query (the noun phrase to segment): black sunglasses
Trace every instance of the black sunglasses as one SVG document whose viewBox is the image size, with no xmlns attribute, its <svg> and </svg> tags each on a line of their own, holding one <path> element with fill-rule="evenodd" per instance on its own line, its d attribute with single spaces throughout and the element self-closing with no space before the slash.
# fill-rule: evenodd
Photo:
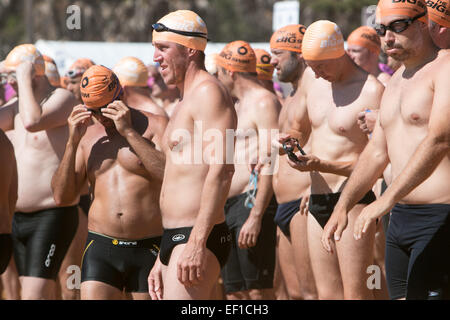
<svg viewBox="0 0 450 320">
<path fill-rule="evenodd" d="M 388 26 L 386 26 L 382 24 L 375 26 L 376 33 L 380 36 L 385 36 L 387 30 L 390 30 L 396 33 L 400 33 L 404 31 L 416 20 L 426 15 L 427 11 L 425 11 L 420 14 L 412 18 L 395 20 L 396 21 L 391 22 Z"/>
<path fill-rule="evenodd" d="M 152 25 L 152 29 L 157 32 L 171 32 L 182 35 L 189 36 L 198 37 L 206 39 L 208 42 L 209 40 L 206 33 L 189 31 L 184 31 L 172 29 L 165 26 L 165 25 L 161 23 L 157 23 Z"/>
</svg>

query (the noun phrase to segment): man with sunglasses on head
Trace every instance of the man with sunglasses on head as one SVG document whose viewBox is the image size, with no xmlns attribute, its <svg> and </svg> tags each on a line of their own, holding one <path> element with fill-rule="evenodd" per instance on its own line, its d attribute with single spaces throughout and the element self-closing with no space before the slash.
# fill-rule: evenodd
<svg viewBox="0 0 450 320">
<path fill-rule="evenodd" d="M 156 115 L 128 107 L 120 100 L 123 90 L 116 75 L 105 66 L 96 65 L 91 67 L 83 74 L 81 84 L 81 94 L 84 104 L 75 106 L 68 120 L 70 133 L 63 158 L 52 180 L 52 185 L 55 201 L 60 204 L 71 203 L 88 180 L 92 188 L 93 198 L 88 217 L 88 235 L 81 265 L 81 299 L 122 299 L 125 292 L 125 298 L 138 299 L 150 299 L 148 292 L 147 277 L 157 257 L 162 233 L 161 216 L 159 205 L 159 198 L 164 168 L 164 155 L 159 150 L 161 138 L 167 122 L 166 117 Z"/>
<path fill-rule="evenodd" d="M 158 261 L 149 276 L 149 293 L 156 299 L 211 299 L 220 273 L 220 269 L 226 262 L 231 244 L 231 236 L 225 221 L 224 207 L 234 170 L 233 160 L 234 142 L 234 134 L 229 140 L 226 133 L 236 129 L 237 120 L 231 96 L 219 80 L 205 70 L 204 61 L 204 52 L 207 42 L 207 29 L 203 20 L 194 12 L 187 10 L 178 10 L 163 17 L 153 27 L 152 42 L 155 48 L 153 60 L 159 64 L 162 77 L 167 85 L 177 85 L 181 95 L 181 100 L 175 107 L 163 138 L 162 148 L 166 156 L 166 164 L 160 202 L 164 229 Z"/>
<path fill-rule="evenodd" d="M 14 246 L 14 256 L 21 285 L 21 298 L 29 300 L 42 299 L 55 299 L 55 282 L 63 259 L 75 234 L 78 224 L 77 198 L 63 206 L 54 201 L 51 188 L 51 178 L 60 163 L 68 137 L 67 119 L 73 107 L 77 102 L 74 96 L 66 89 L 52 87 L 45 75 L 44 58 L 34 45 L 25 44 L 15 47 L 1 64 L 1 72 L 7 74 L 7 82 L 19 93 L 18 98 L 0 108 L 0 129 L 9 132 L 13 131 L 12 140 L 16 154 L 18 177 L 18 197 L 13 222 L 12 234 Z"/>
<path fill-rule="evenodd" d="M 325 248 L 329 251 L 331 237 L 338 239 L 347 225 L 347 214 L 354 204 L 373 184 L 380 176 L 387 164 L 391 163 L 392 181 L 381 197 L 363 210 L 352 228 L 348 229 L 359 242 L 368 237 L 367 233 L 383 215 L 391 213 L 386 242 L 386 272 L 390 299 L 448 299 L 450 268 L 450 200 L 450 125 L 450 91 L 448 87 L 448 76 L 450 72 L 450 60 L 448 55 L 438 55 L 439 49 L 433 42 L 428 30 L 427 7 L 423 0 L 403 2 L 388 0 L 380 0 L 377 9 L 377 31 L 380 36 L 386 53 L 403 63 L 390 80 L 383 95 L 377 123 L 369 143 L 361 155 L 327 226 L 322 241 Z"/>
</svg>

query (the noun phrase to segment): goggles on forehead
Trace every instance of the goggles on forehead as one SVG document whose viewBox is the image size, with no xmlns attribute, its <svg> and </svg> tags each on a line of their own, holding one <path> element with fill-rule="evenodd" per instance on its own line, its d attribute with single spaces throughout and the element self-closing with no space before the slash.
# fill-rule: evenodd
<svg viewBox="0 0 450 320">
<path fill-rule="evenodd" d="M 206 33 L 190 31 L 185 31 L 172 29 L 168 27 L 161 23 L 156 23 L 152 25 L 152 29 L 157 32 L 171 32 L 182 35 L 187 36 L 198 37 L 203 38 L 209 41 L 209 40 Z"/>
</svg>

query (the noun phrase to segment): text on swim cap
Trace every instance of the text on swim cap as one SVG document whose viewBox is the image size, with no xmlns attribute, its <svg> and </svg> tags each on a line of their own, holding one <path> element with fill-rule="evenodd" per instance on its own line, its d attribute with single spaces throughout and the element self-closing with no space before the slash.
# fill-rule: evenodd
<svg viewBox="0 0 450 320">
<path fill-rule="evenodd" d="M 250 60 L 248 59 L 240 59 L 233 57 L 231 51 L 227 51 L 229 52 L 224 52 L 220 53 L 220 56 L 225 59 L 240 63 L 249 64 L 250 62 Z"/>
<path fill-rule="evenodd" d="M 278 38 L 276 41 L 276 43 L 281 43 L 279 42 L 286 43 L 296 43 L 300 44 L 302 43 L 302 39 L 297 39 L 295 35 L 291 36 L 289 36 Z"/>
<path fill-rule="evenodd" d="M 328 40 L 321 40 L 320 47 L 321 48 L 335 47 L 344 43 L 344 40 L 342 39 L 329 38 Z"/>
<path fill-rule="evenodd" d="M 428 0 L 430 1 L 426 1 L 427 6 L 438 11 L 439 12 L 444 13 L 445 11 L 445 15 L 450 16 L 450 10 L 447 9 L 447 2 L 441 1 L 434 1 Z"/>
<path fill-rule="evenodd" d="M 425 7 L 424 5 L 421 1 L 415 0 L 392 0 L 392 3 L 405 3 L 416 4 L 420 7 L 426 9 L 426 5 Z"/>
</svg>

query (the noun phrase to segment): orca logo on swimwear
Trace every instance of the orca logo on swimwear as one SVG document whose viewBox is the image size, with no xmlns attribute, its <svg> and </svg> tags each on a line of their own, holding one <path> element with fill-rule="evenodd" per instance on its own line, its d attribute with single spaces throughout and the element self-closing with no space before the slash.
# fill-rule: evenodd
<svg viewBox="0 0 450 320">
<path fill-rule="evenodd" d="M 84 88 L 89 84 L 89 80 L 88 77 L 84 77 L 82 81 L 82 88 Z"/>
<path fill-rule="evenodd" d="M 237 51 L 240 55 L 244 55 L 248 53 L 247 47 L 246 49 L 244 46 L 240 46 L 242 47 L 239 47 Z"/>
<path fill-rule="evenodd" d="M 270 57 L 267 55 L 263 55 L 261 58 L 261 62 L 265 64 L 269 64 L 270 62 Z"/>
<path fill-rule="evenodd" d="M 177 241 L 181 241 L 185 239 L 185 235 L 181 234 L 177 234 L 172 237 L 172 241 L 179 242 Z"/>
</svg>

